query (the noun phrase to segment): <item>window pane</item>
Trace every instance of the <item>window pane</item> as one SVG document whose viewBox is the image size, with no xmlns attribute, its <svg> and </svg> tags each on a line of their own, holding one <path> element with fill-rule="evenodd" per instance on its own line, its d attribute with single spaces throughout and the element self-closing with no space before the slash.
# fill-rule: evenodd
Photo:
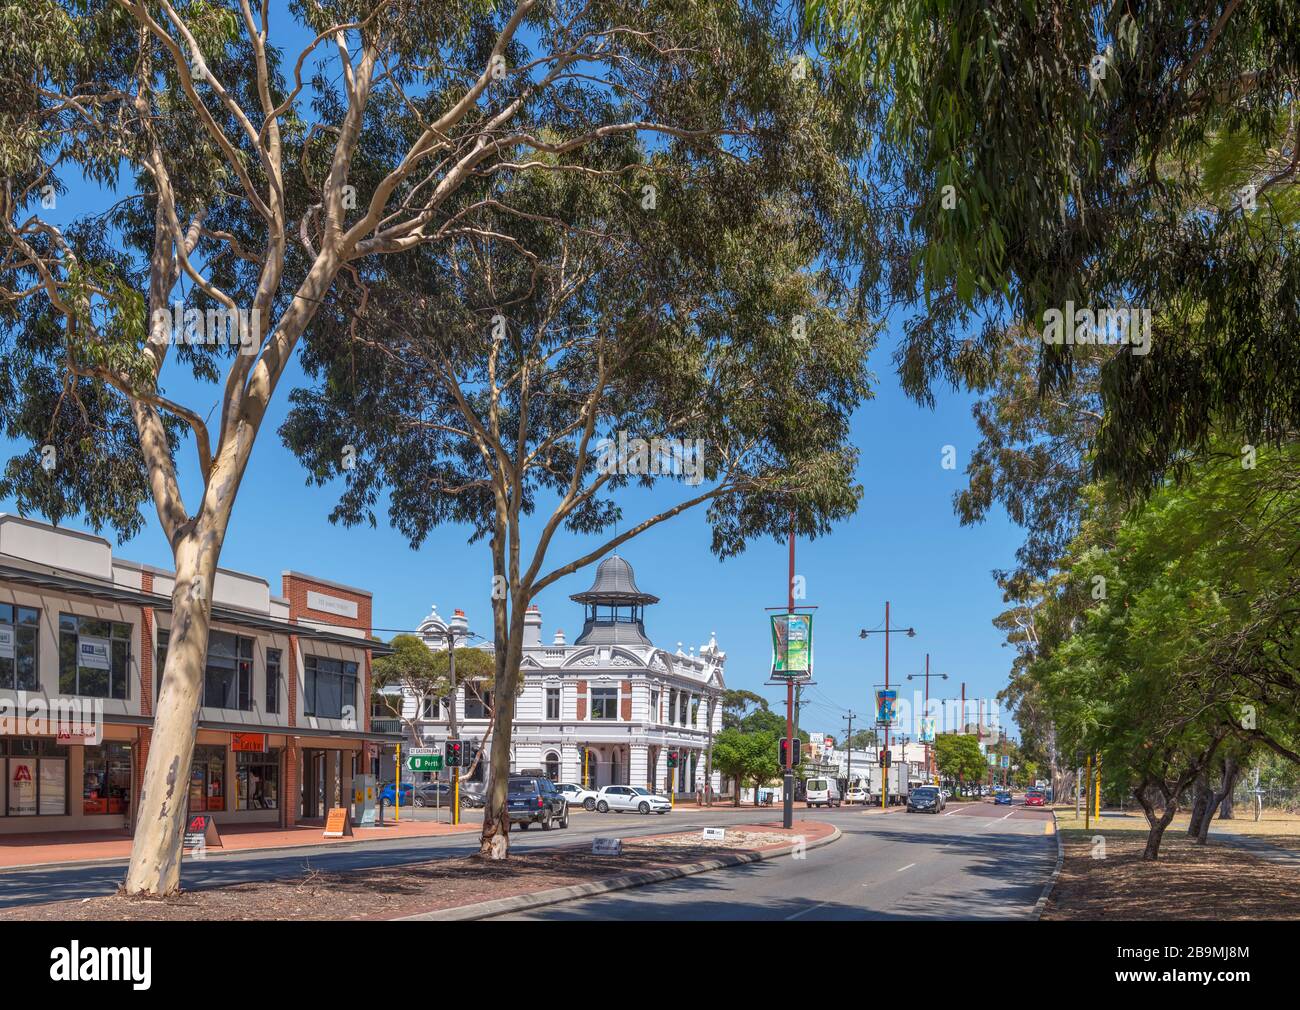
<svg viewBox="0 0 1300 1010">
<path fill-rule="evenodd" d="M 37 659 L 37 651 L 38 629 L 24 626 L 16 630 L 17 647 L 16 652 L 17 690 L 39 691 L 39 679 Z M 0 660 L 0 670 L 3 670 L 3 660 Z"/>
<path fill-rule="evenodd" d="M 111 642 L 112 688 L 111 696 L 116 699 L 126 699 L 129 694 L 128 688 L 129 682 L 129 644 L 127 640 L 116 639 Z"/>
<path fill-rule="evenodd" d="M 37 759 L 33 757 L 14 757 L 7 760 L 7 779 L 8 793 L 7 812 L 9 816 L 29 816 L 37 814 L 36 793 Z"/>
<path fill-rule="evenodd" d="M 28 608 L 19 607 L 17 610 L 17 623 L 22 624 L 39 625 L 39 610 Z"/>
<path fill-rule="evenodd" d="M 0 623 L 13 624 L 14 615 L 12 605 L 0 603 Z"/>
<path fill-rule="evenodd" d="M 59 668 L 60 676 L 59 687 L 60 693 L 67 695 L 77 694 L 77 670 L 76 666 L 77 644 L 77 634 L 61 630 L 60 637 L 60 645 Z"/>
</svg>

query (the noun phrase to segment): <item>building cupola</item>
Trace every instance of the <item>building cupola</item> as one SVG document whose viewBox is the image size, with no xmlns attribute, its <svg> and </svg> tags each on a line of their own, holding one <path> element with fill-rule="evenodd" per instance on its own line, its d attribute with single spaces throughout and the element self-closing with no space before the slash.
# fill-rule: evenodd
<svg viewBox="0 0 1300 1010">
<path fill-rule="evenodd" d="M 571 599 L 584 605 L 585 617 L 583 630 L 574 645 L 652 645 L 644 631 L 644 606 L 659 602 L 659 597 L 638 590 L 631 564 L 617 555 L 612 555 L 598 566 L 594 583 L 587 591 L 572 595 Z"/>
</svg>

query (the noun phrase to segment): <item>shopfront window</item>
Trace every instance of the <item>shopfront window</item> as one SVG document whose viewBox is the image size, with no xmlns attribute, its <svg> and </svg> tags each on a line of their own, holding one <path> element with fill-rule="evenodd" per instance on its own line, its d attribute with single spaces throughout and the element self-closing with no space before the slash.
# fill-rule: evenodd
<svg viewBox="0 0 1300 1010">
<path fill-rule="evenodd" d="M 0 688 L 24 691 L 39 691 L 39 679 L 37 657 L 37 646 L 39 626 L 39 610 L 0 603 Z"/>
<path fill-rule="evenodd" d="M 127 744 L 110 742 L 95 746 L 85 746 L 84 754 L 83 813 L 88 815 L 105 814 L 126 814 L 130 805 L 131 771 L 131 750 Z"/>
<path fill-rule="evenodd" d="M 224 773 L 226 758 L 226 749 L 222 746 L 195 746 L 191 770 L 189 796 L 189 809 L 191 813 L 221 811 L 226 810 Z"/>
<path fill-rule="evenodd" d="M 119 699 L 129 698 L 129 673 L 131 625 L 68 614 L 60 614 L 60 692 L 67 695 Z"/>
<path fill-rule="evenodd" d="M 280 749 L 272 749 L 264 753 L 237 752 L 235 756 L 237 783 L 237 810 L 278 810 L 278 794 Z"/>
<path fill-rule="evenodd" d="M 5 816 L 64 815 L 68 813 L 67 792 L 68 760 L 66 747 L 57 745 L 52 738 L 17 738 L 0 741 L 0 766 L 4 771 L 3 804 L 0 808 Z"/>
<path fill-rule="evenodd" d="M 250 639 L 219 631 L 211 631 L 209 637 L 205 674 L 204 705 L 208 707 L 251 711 L 253 643 Z"/>
<path fill-rule="evenodd" d="M 346 708 L 356 712 L 357 667 L 355 663 L 308 655 L 304 659 L 305 673 L 305 715 L 323 718 L 342 719 Z"/>
</svg>

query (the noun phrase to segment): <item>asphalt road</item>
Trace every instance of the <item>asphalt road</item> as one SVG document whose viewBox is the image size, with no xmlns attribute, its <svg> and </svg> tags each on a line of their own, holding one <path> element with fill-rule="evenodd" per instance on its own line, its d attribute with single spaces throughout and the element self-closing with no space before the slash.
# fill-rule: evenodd
<svg viewBox="0 0 1300 1010">
<path fill-rule="evenodd" d="M 252 851 L 213 855 L 203 861 L 186 857 L 182 869 L 182 888 L 193 890 L 253 881 L 299 877 L 308 869 L 339 871 L 422 862 L 438 858 L 464 855 L 478 847 L 478 831 L 457 835 L 370 841 L 342 846 L 333 844 L 274 853 Z M 511 846 L 519 848 L 579 844 L 588 846 L 593 835 L 629 836 L 701 828 L 746 819 L 734 813 L 713 814 L 688 805 L 666 815 L 574 813 L 568 829 L 545 832 L 536 827 L 511 833 Z M 93 865 L 20 868 L 0 872 L 0 908 L 68 899 L 76 899 L 114 893 L 125 877 L 126 859 Z M 769 809 L 756 816 L 769 820 L 773 811 Z M 469 815 L 478 822 L 481 810 Z"/>
<path fill-rule="evenodd" d="M 578 900 L 504 918 L 524 920 L 766 920 L 1027 919 L 1055 865 L 1056 839 L 1047 833 L 1052 814 L 1043 810 L 978 803 L 949 806 L 945 814 L 865 814 L 860 808 L 810 812 L 808 816 L 835 824 L 843 832 L 840 841 L 808 851 L 804 860 L 782 857 L 630 890 Z"/>
</svg>

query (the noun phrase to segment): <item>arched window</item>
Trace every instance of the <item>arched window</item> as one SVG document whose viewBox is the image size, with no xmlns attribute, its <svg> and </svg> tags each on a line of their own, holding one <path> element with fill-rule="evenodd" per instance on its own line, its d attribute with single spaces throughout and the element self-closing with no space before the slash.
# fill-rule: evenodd
<svg viewBox="0 0 1300 1010">
<path fill-rule="evenodd" d="M 547 753 L 545 759 L 545 772 L 548 778 L 554 781 L 558 781 L 560 774 L 560 760 L 559 755 L 552 751 Z"/>
</svg>

